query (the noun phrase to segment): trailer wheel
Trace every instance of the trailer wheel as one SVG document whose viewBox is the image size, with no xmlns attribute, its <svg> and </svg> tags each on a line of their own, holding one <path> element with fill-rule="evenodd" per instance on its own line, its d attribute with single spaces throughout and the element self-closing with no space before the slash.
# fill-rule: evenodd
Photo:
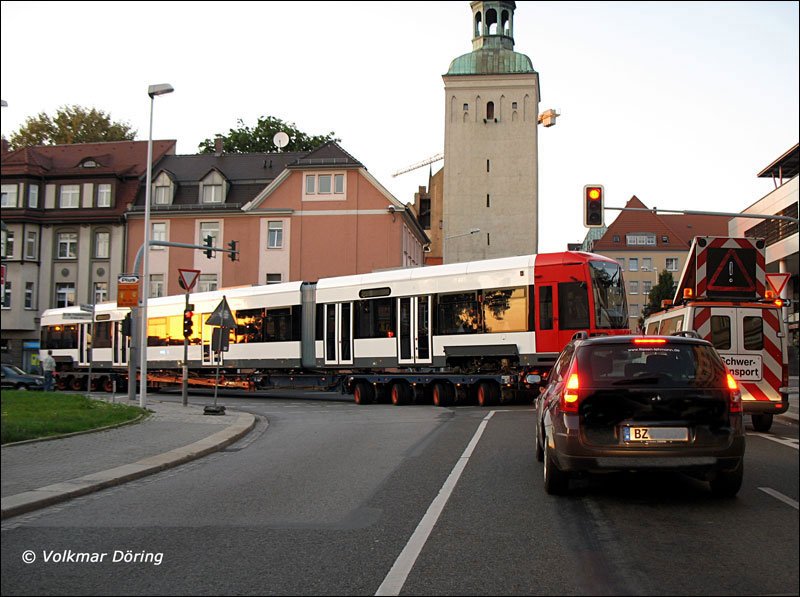
<svg viewBox="0 0 800 597">
<path fill-rule="evenodd" d="M 110 393 L 113 391 L 113 381 L 111 377 L 105 377 L 101 379 L 102 383 L 103 392 Z"/>
<path fill-rule="evenodd" d="M 484 407 L 496 404 L 499 394 L 499 389 L 493 382 L 482 382 L 478 385 L 477 394 L 477 399 L 479 406 Z"/>
<path fill-rule="evenodd" d="M 353 392 L 354 398 L 354 402 L 359 405 L 365 405 L 372 404 L 375 398 L 375 394 L 373 386 L 366 382 L 360 381 L 355 384 Z"/>
<path fill-rule="evenodd" d="M 63 377 L 58 377 L 55 382 L 55 388 L 61 391 L 68 389 L 68 379 Z"/>
<path fill-rule="evenodd" d="M 760 432 L 768 432 L 772 425 L 773 420 L 773 416 L 770 412 L 765 414 L 753 414 L 751 417 L 754 430 Z"/>
<path fill-rule="evenodd" d="M 432 398 L 433 404 L 438 407 L 445 407 L 450 406 L 453 402 L 455 392 L 453 387 L 447 383 L 437 383 L 434 385 Z"/>
<path fill-rule="evenodd" d="M 69 386 L 72 391 L 80 391 L 84 389 L 83 378 L 75 376 L 77 377 L 72 377 L 70 381 Z"/>
<path fill-rule="evenodd" d="M 397 406 L 406 404 L 410 401 L 411 395 L 411 390 L 405 382 L 395 382 L 391 388 L 391 403 Z"/>
</svg>

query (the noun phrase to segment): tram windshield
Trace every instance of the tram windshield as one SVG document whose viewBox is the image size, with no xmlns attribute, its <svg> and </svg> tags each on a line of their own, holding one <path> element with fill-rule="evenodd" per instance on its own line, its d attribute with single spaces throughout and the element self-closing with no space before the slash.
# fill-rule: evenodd
<svg viewBox="0 0 800 597">
<path fill-rule="evenodd" d="M 624 283 L 620 265 L 614 262 L 602 261 L 589 261 L 591 275 L 595 312 L 595 327 L 600 328 L 622 329 L 628 327 L 628 313 Z"/>
</svg>

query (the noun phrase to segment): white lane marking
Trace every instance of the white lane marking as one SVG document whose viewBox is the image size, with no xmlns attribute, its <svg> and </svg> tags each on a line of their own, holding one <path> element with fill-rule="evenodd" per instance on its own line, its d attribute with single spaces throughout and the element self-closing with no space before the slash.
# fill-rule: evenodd
<svg viewBox="0 0 800 597">
<path fill-rule="evenodd" d="M 440 490 L 437 496 L 433 501 L 381 585 L 375 595 L 399 595 L 408 576 L 454 489 L 490 419 L 496 411 L 490 411 L 481 422 L 477 430 Z"/>
<path fill-rule="evenodd" d="M 761 437 L 775 442 L 788 447 L 798 450 L 798 439 L 792 438 L 782 438 L 770 435 L 759 433 L 747 433 L 747 435 Z"/>
<path fill-rule="evenodd" d="M 779 500 L 791 506 L 797 510 L 799 509 L 798 505 L 798 501 L 794 500 L 775 490 L 770 488 L 763 487 L 759 487 L 758 489 Z"/>
</svg>

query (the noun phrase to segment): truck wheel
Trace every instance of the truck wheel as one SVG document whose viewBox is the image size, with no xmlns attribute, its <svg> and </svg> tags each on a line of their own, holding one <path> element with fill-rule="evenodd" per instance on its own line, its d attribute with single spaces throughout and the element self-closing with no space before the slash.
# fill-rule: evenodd
<svg viewBox="0 0 800 597">
<path fill-rule="evenodd" d="M 367 405 L 373 403 L 375 396 L 374 388 L 371 384 L 364 382 L 357 382 L 354 387 L 353 396 L 354 394 L 354 402 L 359 405 Z"/>
<path fill-rule="evenodd" d="M 80 377 L 73 377 L 70 382 L 69 386 L 71 390 L 76 391 L 80 391 L 84 388 L 83 379 Z"/>
<path fill-rule="evenodd" d="M 768 432 L 772 426 L 773 420 L 773 415 L 769 413 L 765 414 L 753 414 L 751 417 L 754 430 L 760 432 Z"/>
<path fill-rule="evenodd" d="M 407 404 L 410 400 L 410 388 L 403 382 L 393 383 L 391 390 L 391 403 L 397 406 Z"/>
<path fill-rule="evenodd" d="M 478 387 L 477 394 L 477 399 L 479 406 L 484 407 L 490 406 L 496 404 L 499 394 L 499 390 L 495 384 L 491 382 L 481 382 Z"/>
<path fill-rule="evenodd" d="M 735 497 L 741 487 L 743 480 L 743 460 L 739 459 L 736 467 L 731 470 L 721 470 L 717 471 L 710 481 L 710 486 L 712 494 L 716 497 L 723 498 L 731 498 Z"/>
<path fill-rule="evenodd" d="M 102 386 L 103 390 L 107 393 L 111 393 L 112 392 L 114 387 L 113 385 L 113 381 L 111 377 L 105 377 L 103 378 L 102 379 Z"/>
<path fill-rule="evenodd" d="M 433 396 L 432 400 L 434 405 L 438 407 L 445 407 L 450 406 L 453 402 L 454 394 L 454 390 L 452 386 L 446 383 L 435 383 L 433 390 Z"/>
<path fill-rule="evenodd" d="M 549 446 L 546 438 L 543 438 L 544 448 L 543 446 L 544 474 L 544 487 L 546 492 L 551 495 L 562 495 L 567 492 L 569 484 L 569 474 L 559 469 L 553 461 Z"/>
</svg>

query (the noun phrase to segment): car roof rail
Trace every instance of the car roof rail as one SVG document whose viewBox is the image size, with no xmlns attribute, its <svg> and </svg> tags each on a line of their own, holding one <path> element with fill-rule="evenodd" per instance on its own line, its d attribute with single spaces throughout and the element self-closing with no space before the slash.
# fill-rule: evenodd
<svg viewBox="0 0 800 597">
<path fill-rule="evenodd" d="M 694 330 L 683 330 L 674 332 L 669 335 L 691 338 L 701 339 L 700 335 Z"/>
<path fill-rule="evenodd" d="M 581 340 L 588 339 L 589 335 L 587 331 L 582 330 L 575 333 L 572 337 L 573 341 L 577 340 Z"/>
</svg>

